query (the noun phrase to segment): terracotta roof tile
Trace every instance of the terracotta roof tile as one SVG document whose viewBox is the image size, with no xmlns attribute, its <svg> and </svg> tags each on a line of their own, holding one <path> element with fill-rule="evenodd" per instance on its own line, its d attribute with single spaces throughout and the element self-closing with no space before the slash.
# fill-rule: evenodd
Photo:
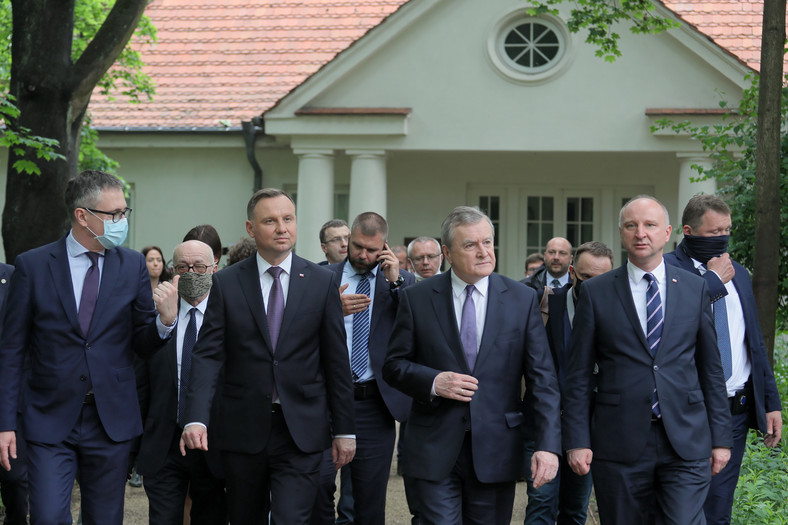
<svg viewBox="0 0 788 525">
<path fill-rule="evenodd" d="M 158 44 L 142 48 L 145 70 L 154 80 L 157 89 L 154 100 L 131 105 L 122 96 L 111 102 L 97 92 L 90 103 L 95 125 L 100 128 L 206 129 L 221 128 L 228 121 L 233 128 L 273 107 L 279 100 L 407 2 L 402 0 L 156 0 L 145 11 L 158 29 Z M 717 0 L 713 1 L 663 0 L 665 5 L 752 67 L 758 68 L 762 0 Z"/>
</svg>

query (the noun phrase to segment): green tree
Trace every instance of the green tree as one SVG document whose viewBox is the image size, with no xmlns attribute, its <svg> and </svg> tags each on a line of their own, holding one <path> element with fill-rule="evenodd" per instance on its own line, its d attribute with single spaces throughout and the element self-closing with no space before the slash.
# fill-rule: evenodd
<svg viewBox="0 0 788 525">
<path fill-rule="evenodd" d="M 729 112 L 721 124 L 698 126 L 689 121 L 676 122 L 666 119 L 658 121 L 652 130 L 671 128 L 678 134 L 688 135 L 700 142 L 712 161 L 712 167 L 706 170 L 701 166 L 694 166 L 699 173 L 698 181 L 716 177 L 719 186 L 718 193 L 722 195 L 731 207 L 733 228 L 730 244 L 731 256 L 746 267 L 753 268 L 757 257 L 755 249 L 756 239 L 756 167 L 759 91 L 759 80 L 757 76 L 751 75 L 752 85 L 744 91 L 742 98 L 735 107 L 725 100 L 718 104 Z M 777 292 L 779 298 L 778 321 L 781 330 L 788 327 L 788 265 L 782 265 L 779 269 Z M 784 134 L 781 138 L 781 159 L 778 196 L 784 203 L 788 201 L 788 137 Z M 785 241 L 780 243 L 779 258 L 788 258 L 788 209 L 783 210 L 768 219 L 779 227 L 779 236 Z M 788 118 L 788 88 L 784 87 L 779 116 L 784 123 Z"/>
<path fill-rule="evenodd" d="M 123 96 L 133 103 L 153 94 L 153 84 L 141 70 L 142 62 L 139 52 L 127 45 L 135 31 L 142 42 L 155 41 L 155 29 L 143 13 L 149 0 L 1 0 L 0 7 L 0 85 L 6 88 L 18 110 L 17 114 L 10 113 L 5 125 L 12 136 L 46 137 L 58 155 L 49 162 L 42 162 L 41 147 L 25 143 L 14 144 L 9 150 L 6 195 L 2 231 L 7 260 L 30 248 L 52 241 L 62 235 L 68 219 L 62 197 L 66 183 L 76 172 L 80 164 L 112 170 L 116 165 L 96 148 L 97 133 L 89 128 L 88 104 L 96 86 L 104 97 Z M 32 165 L 39 171 L 38 175 L 15 169 Z"/>
</svg>

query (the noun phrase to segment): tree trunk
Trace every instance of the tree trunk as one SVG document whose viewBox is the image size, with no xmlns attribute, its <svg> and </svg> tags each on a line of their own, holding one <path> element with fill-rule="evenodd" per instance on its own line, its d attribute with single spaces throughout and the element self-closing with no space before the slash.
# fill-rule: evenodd
<svg viewBox="0 0 788 525">
<path fill-rule="evenodd" d="M 765 0 L 763 13 L 758 118 L 756 145 L 756 160 L 755 237 L 753 285 L 761 328 L 766 344 L 770 362 L 773 366 L 774 339 L 776 324 L 780 234 L 780 219 L 781 103 L 783 72 L 783 48 L 786 36 L 785 24 L 786 10 L 786 0 Z"/>
<path fill-rule="evenodd" d="M 12 57 L 10 91 L 22 113 L 13 125 L 30 129 L 32 134 L 59 140 L 58 152 L 66 157 L 65 161 L 37 161 L 41 175 L 18 174 L 12 166 L 20 157 L 35 161 L 28 151 L 9 151 L 6 194 L 2 228 L 6 260 L 11 262 L 22 252 L 55 240 L 66 232 L 70 224 L 70 218 L 64 202 L 64 191 L 68 180 L 75 175 L 77 169 L 81 126 L 93 89 L 127 44 L 138 24 L 149 0 L 117 0 L 98 32 L 76 63 L 71 58 L 75 0 L 12 0 Z"/>
<path fill-rule="evenodd" d="M 49 162 L 37 160 L 41 175 L 19 174 L 12 167 L 14 162 L 27 156 L 28 152 L 16 153 L 13 149 L 9 151 L 6 196 L 2 228 L 7 261 L 12 262 L 18 253 L 54 240 L 63 234 L 68 219 L 63 196 L 66 183 L 75 166 L 74 155 L 68 155 L 77 146 L 72 135 L 72 124 L 69 113 L 71 95 L 67 83 L 63 81 L 71 65 L 71 52 L 74 0 L 47 3 L 36 0 L 13 0 L 12 61 L 10 91 L 16 98 L 16 103 L 21 112 L 15 125 L 31 129 L 34 134 L 59 140 L 60 146 L 58 152 L 67 157 L 68 161 L 58 160 Z M 44 37 L 48 45 L 41 44 Z"/>
</svg>

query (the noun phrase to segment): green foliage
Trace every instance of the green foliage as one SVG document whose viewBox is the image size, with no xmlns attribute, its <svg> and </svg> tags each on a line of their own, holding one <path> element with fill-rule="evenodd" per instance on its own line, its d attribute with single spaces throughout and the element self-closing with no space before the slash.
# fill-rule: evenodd
<svg viewBox="0 0 788 525">
<path fill-rule="evenodd" d="M 713 168 L 704 170 L 701 166 L 693 166 L 699 173 L 698 181 L 712 177 L 717 178 L 718 192 L 731 207 L 733 228 L 729 250 L 732 257 L 752 271 L 754 261 L 755 239 L 755 164 L 758 101 L 758 78 L 753 76 L 751 86 L 745 90 L 737 109 L 731 109 L 724 100 L 719 103 L 720 107 L 730 111 L 719 125 L 707 126 L 698 126 L 686 121 L 677 123 L 665 118 L 657 122 L 652 131 L 669 128 L 679 134 L 688 135 L 699 141 L 713 162 Z M 788 255 L 788 163 L 788 136 L 783 132 L 781 146 L 781 175 L 780 179 L 781 207 L 780 217 L 775 217 L 781 224 L 780 259 L 784 260 Z M 781 264 L 779 269 L 777 322 L 780 329 L 788 329 L 788 265 Z M 783 87 L 782 106 L 781 110 L 784 131 L 788 120 L 788 87 Z"/>
<path fill-rule="evenodd" d="M 65 160 L 64 156 L 54 152 L 58 141 L 37 136 L 31 134 L 29 129 L 23 127 L 16 130 L 9 129 L 8 122 L 14 121 L 20 112 L 13 102 L 13 97 L 9 94 L 0 97 L 0 115 L 6 123 L 0 136 L 0 145 L 9 149 L 20 155 L 25 151 L 34 152 L 36 158 L 48 161 L 55 159 Z M 12 167 L 20 173 L 26 173 L 32 175 L 40 175 L 40 170 L 36 163 L 30 160 L 22 159 L 15 162 Z"/>
<path fill-rule="evenodd" d="M 24 148 L 35 152 L 37 158 L 48 160 L 64 157 L 54 152 L 58 145 L 57 141 L 31 135 L 27 129 L 15 130 L 10 124 L 18 114 L 11 97 L 7 94 L 10 80 L 11 58 L 12 13 L 10 0 L 0 0 L 0 94 L 1 105 L 0 113 L 6 124 L 4 128 L 0 146 Z M 127 45 L 114 64 L 98 83 L 101 94 L 113 100 L 119 95 L 124 97 L 131 103 L 137 103 L 144 97 L 150 100 L 155 92 L 152 79 L 142 71 L 143 64 L 138 44 L 147 45 L 156 42 L 156 30 L 148 17 L 143 15 L 135 33 L 136 47 Z M 74 38 L 72 48 L 72 59 L 76 61 L 96 34 L 114 4 L 114 0 L 77 0 L 74 12 Z M 87 111 L 82 127 L 79 160 L 79 169 L 101 169 L 115 174 L 119 164 L 101 152 L 97 146 L 98 132 L 90 127 L 91 117 Z M 39 168 L 31 160 L 20 160 L 13 166 L 19 173 L 40 174 Z"/>
<path fill-rule="evenodd" d="M 785 448 L 784 439 L 777 447 L 770 449 L 764 446 L 761 437 L 751 429 L 749 436 L 733 506 L 732 525 L 759 524 L 788 524 L 788 452 Z M 778 334 L 775 352 L 775 376 L 782 401 L 788 399 L 788 350 L 786 346 L 786 333 Z M 788 409 L 783 409 L 783 421 L 787 421 Z M 783 436 L 787 435 L 784 423 Z"/>
<path fill-rule="evenodd" d="M 597 47 L 595 55 L 611 63 L 622 55 L 619 46 L 620 35 L 613 28 L 621 23 L 630 23 L 629 30 L 634 34 L 657 34 L 672 28 L 680 26 L 678 22 L 655 15 L 653 3 L 649 0 L 573 0 L 573 4 L 567 24 L 569 31 L 576 33 L 585 28 L 588 32 L 585 42 Z M 545 13 L 558 16 L 557 5 L 570 0 L 528 0 L 531 6 L 528 13 L 534 16 Z"/>
</svg>

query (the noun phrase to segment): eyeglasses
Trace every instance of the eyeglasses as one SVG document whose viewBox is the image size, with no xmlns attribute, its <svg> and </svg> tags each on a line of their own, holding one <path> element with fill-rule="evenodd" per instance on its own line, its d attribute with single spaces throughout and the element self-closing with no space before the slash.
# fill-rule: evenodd
<svg viewBox="0 0 788 525">
<path fill-rule="evenodd" d="M 410 260 L 416 263 L 423 262 L 430 262 L 434 261 L 439 258 L 441 254 L 435 254 L 433 255 L 427 255 L 416 257 L 411 257 Z"/>
<path fill-rule="evenodd" d="M 124 210 L 111 212 L 88 208 L 83 208 L 95 215 L 97 213 L 99 213 L 111 216 L 112 223 L 118 223 L 121 219 L 129 217 L 133 209 L 127 207 Z"/>
<path fill-rule="evenodd" d="M 350 240 L 348 236 L 339 236 L 341 237 L 336 237 L 325 241 L 325 244 L 332 243 L 346 243 Z"/>
<path fill-rule="evenodd" d="M 190 271 L 192 271 L 198 274 L 204 274 L 212 267 L 216 265 L 214 264 L 207 265 L 199 263 L 190 265 L 184 263 L 180 263 L 174 266 L 175 271 L 179 274 L 182 275 Z"/>
</svg>

